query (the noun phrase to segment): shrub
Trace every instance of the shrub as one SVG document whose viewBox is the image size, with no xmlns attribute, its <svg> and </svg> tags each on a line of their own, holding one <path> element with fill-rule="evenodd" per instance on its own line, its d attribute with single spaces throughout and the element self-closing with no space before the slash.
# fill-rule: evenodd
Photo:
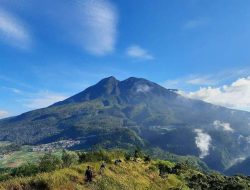
<svg viewBox="0 0 250 190">
<path fill-rule="evenodd" d="M 49 190 L 50 188 L 48 184 L 45 180 L 38 179 L 38 180 L 31 181 L 29 185 L 31 189 L 42 190 Z"/>
<path fill-rule="evenodd" d="M 150 165 L 148 169 L 151 171 L 155 172 L 159 169 L 154 165 Z"/>
<path fill-rule="evenodd" d="M 88 155 L 84 152 L 80 152 L 78 151 L 77 153 L 79 160 L 80 163 L 82 163 L 86 161 L 86 155 Z"/>
<path fill-rule="evenodd" d="M 26 176 L 31 176 L 37 174 L 39 171 L 39 169 L 37 165 L 29 163 L 28 163 L 26 164 L 25 164 L 19 167 L 12 169 L 11 174 L 11 176 L 19 176 L 17 177 Z"/>
<path fill-rule="evenodd" d="M 80 161 L 83 162 L 90 162 L 105 161 L 107 163 L 112 163 L 112 155 L 106 151 L 104 150 L 99 150 L 99 151 L 84 153 L 78 153 Z"/>
<path fill-rule="evenodd" d="M 1 173 L 0 176 L 0 182 L 5 181 L 11 178 L 12 176 L 8 173 Z"/>
<path fill-rule="evenodd" d="M 62 167 L 62 160 L 58 157 L 57 156 L 50 153 L 46 153 L 41 159 L 39 165 L 39 170 L 42 172 L 48 172 L 53 171 Z"/>
<path fill-rule="evenodd" d="M 149 155 L 145 155 L 147 156 L 144 156 L 144 161 L 146 162 L 150 162 L 151 160 L 150 156 Z"/>
<path fill-rule="evenodd" d="M 132 157 L 130 153 L 126 153 L 124 157 L 126 161 L 127 161 L 131 160 L 131 156 Z"/>
<path fill-rule="evenodd" d="M 158 167 L 160 175 L 169 174 L 167 173 L 172 173 L 173 168 L 174 166 L 171 162 L 165 161 L 157 161 L 156 166 Z"/>
<path fill-rule="evenodd" d="M 78 163 L 79 157 L 75 152 L 71 152 L 64 150 L 62 154 L 63 167 L 70 167 L 70 166 Z"/>
</svg>

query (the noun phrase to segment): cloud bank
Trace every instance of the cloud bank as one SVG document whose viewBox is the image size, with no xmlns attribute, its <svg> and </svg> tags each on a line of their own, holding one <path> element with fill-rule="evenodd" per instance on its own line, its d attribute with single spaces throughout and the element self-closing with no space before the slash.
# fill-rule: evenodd
<svg viewBox="0 0 250 190">
<path fill-rule="evenodd" d="M 223 106 L 230 108 L 243 110 L 250 111 L 250 77 L 246 77 L 244 78 L 240 78 L 235 81 L 229 85 L 225 85 L 217 87 L 203 87 L 198 90 L 199 91 L 187 92 L 181 92 L 179 93 L 187 97 L 195 99 L 199 99 L 207 102 Z"/>
<path fill-rule="evenodd" d="M 194 132 L 198 135 L 195 138 L 195 142 L 197 147 L 199 148 L 200 152 L 199 158 L 200 157 L 202 159 L 206 157 L 208 154 L 209 156 L 209 147 L 210 149 L 212 139 L 210 135 L 204 132 L 200 129 L 195 129 Z"/>
</svg>

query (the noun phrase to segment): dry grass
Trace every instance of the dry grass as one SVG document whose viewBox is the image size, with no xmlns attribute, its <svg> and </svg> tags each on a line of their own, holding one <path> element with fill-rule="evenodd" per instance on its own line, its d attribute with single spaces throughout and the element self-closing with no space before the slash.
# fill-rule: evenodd
<svg viewBox="0 0 250 190">
<path fill-rule="evenodd" d="M 131 162 L 123 162 L 119 165 L 109 164 L 108 163 L 102 175 L 99 174 L 98 171 L 100 163 L 86 163 L 79 165 L 74 166 L 70 168 L 61 169 L 54 172 L 48 173 L 42 173 L 32 177 L 20 178 L 16 178 L 5 182 L 0 184 L 0 190 L 29 190 L 33 189 L 54 190 L 167 190 L 173 188 L 179 188 L 183 190 L 188 189 L 175 175 L 168 175 L 168 177 L 164 179 L 160 177 L 157 171 L 150 169 L 150 164 L 139 163 L 130 161 Z M 88 183 L 84 182 L 84 171 L 89 164 L 93 169 L 95 177 L 92 183 Z"/>
</svg>

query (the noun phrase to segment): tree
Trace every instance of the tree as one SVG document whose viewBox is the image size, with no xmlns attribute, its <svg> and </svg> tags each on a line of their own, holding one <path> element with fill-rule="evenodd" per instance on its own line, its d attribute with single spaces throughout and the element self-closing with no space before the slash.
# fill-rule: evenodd
<svg viewBox="0 0 250 190">
<path fill-rule="evenodd" d="M 64 150 L 63 151 L 62 155 L 63 167 L 70 167 L 70 166 L 78 163 L 79 157 L 75 152 L 71 152 Z"/>
<path fill-rule="evenodd" d="M 77 151 L 77 154 L 79 158 L 79 162 L 81 163 L 86 162 L 87 157 L 87 153 L 79 151 L 78 153 Z"/>
<path fill-rule="evenodd" d="M 37 174 L 39 172 L 38 167 L 37 165 L 29 163 L 25 163 L 27 164 L 24 164 L 18 167 L 11 170 L 11 175 L 14 176 L 22 177 L 23 176 L 31 176 Z"/>
<path fill-rule="evenodd" d="M 63 163 L 61 159 L 57 156 L 50 153 L 46 153 L 41 159 L 39 165 L 39 170 L 42 172 L 48 172 L 53 171 L 62 167 L 62 163 Z"/>
</svg>

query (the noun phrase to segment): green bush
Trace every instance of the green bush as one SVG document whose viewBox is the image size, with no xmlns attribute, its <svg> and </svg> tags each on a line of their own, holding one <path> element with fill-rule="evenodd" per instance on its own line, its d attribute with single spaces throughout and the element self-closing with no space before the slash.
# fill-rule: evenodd
<svg viewBox="0 0 250 190">
<path fill-rule="evenodd" d="M 11 176 L 16 176 L 20 177 L 25 176 L 31 176 L 37 174 L 39 171 L 39 169 L 37 165 L 29 163 L 25 164 L 24 164 L 19 167 L 12 169 L 11 174 Z"/>
<path fill-rule="evenodd" d="M 75 152 L 72 152 L 64 150 L 62 154 L 62 157 L 63 167 L 71 167 L 69 166 L 74 165 L 78 163 L 79 157 Z"/>
<path fill-rule="evenodd" d="M 1 173 L 0 176 L 0 182 L 5 181 L 11 178 L 12 176 L 11 177 L 9 173 Z"/>
<path fill-rule="evenodd" d="M 150 165 L 148 169 L 151 171 L 155 172 L 158 171 L 158 167 L 157 167 L 154 165 Z"/>
<path fill-rule="evenodd" d="M 161 161 L 157 161 L 156 166 L 158 167 L 160 175 L 169 174 L 167 173 L 172 173 L 173 168 L 175 167 L 174 164 L 168 161 L 164 161 L 160 160 Z"/>
<path fill-rule="evenodd" d="M 134 157 L 135 159 L 139 158 L 143 158 L 144 156 L 144 154 L 140 148 L 136 148 L 134 152 Z"/>
<path fill-rule="evenodd" d="M 131 156 L 132 157 L 130 153 L 125 153 L 124 157 L 126 161 L 127 161 L 131 160 Z"/>
<path fill-rule="evenodd" d="M 151 160 L 151 159 L 149 155 L 145 155 L 144 158 L 145 163 L 146 162 L 150 162 Z"/>
<path fill-rule="evenodd" d="M 54 155 L 50 153 L 46 153 L 41 159 L 39 165 L 39 170 L 42 172 L 48 172 L 53 171 L 57 169 L 61 168 L 63 163 L 61 159 L 55 155 Z"/>
<path fill-rule="evenodd" d="M 86 161 L 86 157 L 87 153 L 83 152 L 77 151 L 77 154 L 79 159 L 79 163 L 82 163 Z"/>
<path fill-rule="evenodd" d="M 112 163 L 112 155 L 106 151 L 104 150 L 99 150 L 99 151 L 84 153 L 78 153 L 80 161 L 83 162 L 90 162 L 105 161 L 107 163 Z"/>
</svg>

